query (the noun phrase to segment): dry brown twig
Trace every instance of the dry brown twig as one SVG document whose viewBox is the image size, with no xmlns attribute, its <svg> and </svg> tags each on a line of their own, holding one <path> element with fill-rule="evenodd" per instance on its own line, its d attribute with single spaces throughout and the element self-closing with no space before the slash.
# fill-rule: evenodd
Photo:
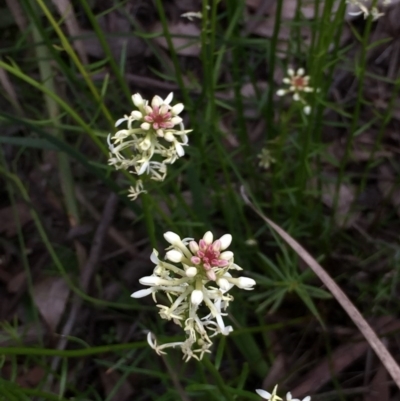
<svg viewBox="0 0 400 401">
<path fill-rule="evenodd" d="M 302 246 L 285 231 L 271 220 L 262 214 L 249 199 L 243 186 L 240 189 L 242 197 L 247 205 L 279 235 L 300 257 L 313 271 L 320 279 L 343 308 L 368 342 L 389 373 L 396 384 L 400 389 L 400 368 L 399 366 L 372 328 L 364 318 L 359 311 L 342 290 L 322 267 Z"/>
<path fill-rule="evenodd" d="M 105 205 L 100 222 L 94 236 L 88 259 L 80 274 L 80 279 L 81 289 L 84 291 L 88 291 L 91 280 L 95 273 L 101 254 L 106 235 L 115 213 L 118 202 L 118 198 L 113 192 L 108 198 Z M 57 349 L 64 349 L 68 342 L 68 338 L 74 326 L 83 301 L 76 293 L 73 300 L 73 304 L 61 333 L 59 342 L 57 345 Z M 60 361 L 60 357 L 55 357 L 51 364 L 52 371 L 57 371 Z M 47 383 L 50 384 L 54 376 L 50 374 Z"/>
<path fill-rule="evenodd" d="M 73 44 L 82 62 L 86 65 L 89 63 L 84 43 L 81 39 L 75 39 L 80 37 L 81 32 L 75 13 L 72 3 L 68 0 L 53 0 L 53 2 L 58 11 L 60 15 L 65 21 L 66 26 L 69 34 L 71 38 L 75 38 Z"/>
</svg>

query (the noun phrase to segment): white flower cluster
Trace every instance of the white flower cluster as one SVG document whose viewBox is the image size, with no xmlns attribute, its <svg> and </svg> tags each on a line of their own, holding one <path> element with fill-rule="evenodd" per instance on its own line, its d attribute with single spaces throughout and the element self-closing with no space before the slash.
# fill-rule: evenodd
<svg viewBox="0 0 400 401">
<path fill-rule="evenodd" d="M 272 393 L 270 393 L 264 390 L 260 389 L 256 390 L 257 394 L 261 396 L 264 399 L 271 401 L 280 401 L 283 399 L 276 394 L 277 388 L 277 384 L 274 388 Z M 301 400 L 297 398 L 293 398 L 290 392 L 289 391 L 286 395 L 286 401 L 311 401 L 311 397 L 307 396 Z"/>
<path fill-rule="evenodd" d="M 346 0 L 346 3 L 349 5 L 350 9 L 348 12 L 349 15 L 356 16 L 363 14 L 365 20 L 368 16 L 371 16 L 373 20 L 376 20 L 385 14 L 380 12 L 379 12 L 378 8 L 374 6 L 369 9 L 367 6 L 368 0 Z M 382 5 L 384 6 L 388 6 L 391 2 L 391 0 L 383 0 Z"/>
<path fill-rule="evenodd" d="M 115 125 L 116 127 L 127 121 L 127 128 L 120 130 L 112 136 L 108 135 L 108 142 L 110 153 L 108 163 L 118 169 L 133 169 L 133 173 L 140 175 L 147 173 L 151 179 L 158 181 L 164 181 L 167 171 L 167 164 L 173 164 L 177 159 L 185 154 L 184 148 L 188 143 L 187 134 L 192 130 L 185 130 L 180 115 L 185 106 L 180 102 L 174 106 L 170 105 L 174 93 L 170 93 L 165 100 L 155 95 L 150 104 L 138 94 L 132 96 L 133 103 L 138 109 L 118 120 Z M 130 189 L 131 197 L 135 198 L 140 192 L 144 192 L 140 181 L 136 187 Z M 154 155 L 158 155 L 159 161 L 153 160 Z"/>
<path fill-rule="evenodd" d="M 246 277 L 233 278 L 229 271 L 243 269 L 234 263 L 234 254 L 227 250 L 232 240 L 232 235 L 226 234 L 214 241 L 212 232 L 208 231 L 198 243 L 191 238 L 182 239 L 176 234 L 172 232 L 165 232 L 164 237 L 171 245 L 167 248 L 166 261 L 159 260 L 157 251 L 154 249 L 150 259 L 156 266 L 151 276 L 141 278 L 138 282 L 150 288 L 137 291 L 131 295 L 135 298 L 140 298 L 151 294 L 156 303 L 156 294 L 160 291 L 165 293 L 170 303 L 169 306 L 158 304 L 159 312 L 162 319 L 171 320 L 185 330 L 186 340 L 182 342 L 175 342 L 158 345 L 153 334 L 149 333 L 147 339 L 149 344 L 158 354 L 162 354 L 164 349 L 170 347 L 180 346 L 187 362 L 192 357 L 200 361 L 212 345 L 211 337 L 220 334 L 227 335 L 233 330 L 231 326 L 225 326 L 223 319 L 226 310 L 233 297 L 227 293 L 234 286 L 251 291 L 256 283 L 253 279 Z M 203 317 L 199 317 L 200 309 L 206 311 Z"/>
<path fill-rule="evenodd" d="M 276 160 L 273 156 L 272 158 L 271 152 L 267 147 L 263 147 L 265 148 L 262 148 L 260 153 L 257 156 L 258 159 L 260 159 L 259 162 L 259 166 L 267 170 L 270 168 L 271 164 L 275 163 L 277 161 Z"/>
<path fill-rule="evenodd" d="M 293 101 L 299 101 L 304 105 L 303 110 L 305 114 L 310 114 L 311 108 L 302 94 L 307 93 L 314 92 L 314 88 L 310 87 L 309 84 L 310 77 L 305 75 L 305 70 L 302 68 L 297 69 L 296 71 L 290 67 L 287 71 L 287 77 L 283 78 L 282 82 L 289 86 L 285 89 L 280 89 L 276 92 L 278 96 L 283 96 L 289 93 L 293 93 Z"/>
</svg>

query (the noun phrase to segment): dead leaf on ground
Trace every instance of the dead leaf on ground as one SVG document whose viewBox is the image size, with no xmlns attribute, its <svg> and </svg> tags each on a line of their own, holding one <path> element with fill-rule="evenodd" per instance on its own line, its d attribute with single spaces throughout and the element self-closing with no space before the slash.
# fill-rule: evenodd
<svg viewBox="0 0 400 401">
<path fill-rule="evenodd" d="M 100 372 L 100 376 L 104 389 L 105 395 L 109 395 L 113 391 L 115 387 L 119 382 L 121 375 L 115 371 L 111 371 L 105 372 L 102 369 Z M 133 399 L 134 390 L 131 384 L 126 380 L 120 386 L 112 398 L 106 398 L 112 401 L 127 401 Z"/>
<path fill-rule="evenodd" d="M 337 225 L 342 228 L 349 228 L 358 220 L 360 213 L 356 211 L 351 211 L 351 206 L 353 205 L 355 198 L 356 190 L 354 186 L 349 184 L 342 183 L 339 188 L 337 204 L 334 217 Z M 324 182 L 322 185 L 322 193 L 321 195 L 323 203 L 330 208 L 334 206 L 336 187 L 336 182 Z"/>
<path fill-rule="evenodd" d="M 387 157 L 388 158 L 392 157 L 392 152 L 385 150 L 374 150 L 376 145 L 376 134 L 370 131 L 367 131 L 355 137 L 353 144 L 353 147 L 350 154 L 351 161 L 360 162 L 374 160 Z M 344 155 L 344 147 L 342 144 L 343 150 L 343 157 Z"/>
<path fill-rule="evenodd" d="M 192 11 L 196 12 L 197 11 L 201 11 L 202 7 L 202 3 L 201 0 L 174 0 L 174 4 L 176 8 L 183 12 L 184 11 Z"/>
<path fill-rule="evenodd" d="M 42 367 L 38 366 L 33 367 L 33 368 L 26 372 L 21 373 L 18 377 L 17 376 L 16 382 L 20 387 L 27 388 L 33 388 L 37 387 L 37 386 L 45 376 L 45 371 Z"/>
<path fill-rule="evenodd" d="M 245 32 L 255 34 L 264 37 L 272 38 L 276 17 L 277 2 L 270 0 L 246 0 L 246 4 L 250 9 L 254 10 L 254 14 L 250 16 L 246 22 L 246 27 Z M 298 5 L 298 0 L 285 0 L 282 5 L 281 19 L 281 23 L 278 35 L 278 41 L 277 48 L 281 51 L 277 53 L 279 56 L 286 57 L 286 55 L 280 52 L 286 53 L 291 34 L 291 24 L 295 18 Z M 303 19 L 311 20 L 315 18 L 315 0 L 306 0 L 301 3 L 300 12 Z M 309 46 L 311 42 L 311 29 L 303 23 L 299 28 L 302 42 Z M 348 39 L 350 31 L 345 25 L 344 27 L 340 41 L 341 45 Z M 338 10 L 341 0 L 336 0 L 333 4 L 331 13 L 333 18 L 334 14 Z M 319 13 L 321 16 L 325 7 L 319 7 Z M 346 13 L 346 20 L 349 16 Z"/>
<path fill-rule="evenodd" d="M 105 34 L 105 38 L 112 53 L 115 59 L 119 61 L 123 52 L 127 58 L 133 58 L 139 56 L 145 56 L 151 53 L 150 49 L 146 44 L 144 40 L 135 35 L 132 31 L 131 21 L 122 13 L 118 12 L 118 10 L 114 10 L 98 18 L 98 22 L 102 30 Z M 94 31 L 85 29 L 82 29 L 82 40 L 87 54 L 96 58 L 104 58 L 105 55 L 103 47 Z"/>
<path fill-rule="evenodd" d="M 242 97 L 247 98 L 253 98 L 257 96 L 256 90 L 253 83 L 245 83 L 241 88 L 241 93 Z M 268 87 L 268 83 L 264 81 L 257 81 L 257 90 L 261 93 L 265 92 L 266 91 Z"/>
<path fill-rule="evenodd" d="M 363 341 L 359 343 L 352 343 L 343 345 L 334 350 L 331 356 L 322 360 L 317 366 L 304 376 L 302 377 L 300 385 L 292 389 L 293 396 L 300 397 L 310 394 L 316 393 L 320 388 L 332 380 L 332 375 L 340 373 L 363 355 L 367 351 L 369 347 L 368 343 Z"/>
<path fill-rule="evenodd" d="M 5 233 L 6 237 L 11 237 L 15 235 L 18 231 L 18 225 L 15 220 L 12 206 L 8 206 L 0 210 L 0 233 Z M 27 223 L 32 219 L 29 208 L 26 204 L 22 203 L 15 204 L 15 209 L 19 219 L 20 226 L 24 226 Z"/>
<path fill-rule="evenodd" d="M 79 39 L 81 32 L 71 0 L 52 0 L 60 15 L 65 22 L 68 32 L 71 38 L 74 38 L 73 44 L 83 63 L 88 65 L 88 60 L 86 52 L 84 46 L 83 42 Z"/>
<path fill-rule="evenodd" d="M 25 287 L 26 279 L 26 273 L 25 271 L 21 271 L 18 273 L 9 280 L 7 284 L 7 291 L 10 293 L 17 293 L 24 285 Z"/>
<path fill-rule="evenodd" d="M 298 0 L 285 0 L 282 5 L 282 12 L 281 16 L 283 20 L 284 19 L 290 20 L 294 19 L 298 5 Z M 315 12 L 315 0 L 302 0 L 300 11 L 306 19 L 310 19 L 314 18 Z M 257 10 L 266 0 L 246 0 L 246 5 L 250 8 Z M 268 15 L 275 16 L 277 6 L 277 2 L 273 1 L 274 4 L 266 9 Z M 271 0 L 266 1 L 271 2 Z M 337 5 L 334 6 L 337 7 Z M 322 12 L 322 10 L 319 11 Z"/>
<path fill-rule="evenodd" d="M 180 21 L 179 23 L 169 25 L 169 32 L 172 37 L 172 42 L 176 53 L 180 55 L 189 56 L 199 56 L 200 54 L 201 48 L 199 39 L 201 34 L 200 28 L 195 23 L 188 23 Z M 157 22 L 152 29 L 152 33 L 161 33 L 162 36 L 154 38 L 154 41 L 164 48 L 168 50 L 168 44 L 166 38 L 162 35 L 163 29 L 161 23 Z"/>
<path fill-rule="evenodd" d="M 122 52 L 125 52 L 127 57 L 130 58 L 136 57 L 140 55 L 148 55 L 148 49 L 142 39 L 135 36 L 131 33 L 118 32 L 110 35 L 106 35 L 106 40 L 113 55 L 116 60 L 120 60 Z M 87 54 L 93 57 L 101 59 L 105 57 L 104 49 L 94 31 L 86 30 L 82 30 L 83 40 L 82 38 Z"/>
<path fill-rule="evenodd" d="M 389 401 L 389 382 L 387 372 L 383 365 L 380 364 L 377 372 L 373 378 L 369 386 L 369 391 L 364 397 L 364 401 L 377 401 L 375 400 L 384 401 Z"/>
<path fill-rule="evenodd" d="M 274 360 L 267 374 L 262 383 L 263 388 L 271 388 L 283 378 L 287 372 L 287 368 L 289 365 L 288 355 L 284 351 L 279 336 L 276 332 L 272 331 L 267 334 L 271 345 L 271 352 L 275 355 Z"/>
<path fill-rule="evenodd" d="M 67 302 L 70 290 L 64 279 L 60 277 L 47 277 L 34 284 L 33 293 L 33 299 L 42 316 L 52 330 L 55 331 L 65 309 L 66 302 Z"/>
<path fill-rule="evenodd" d="M 254 83 L 248 82 L 243 84 L 241 88 L 240 93 L 242 97 L 247 99 L 256 98 L 258 93 L 262 93 L 266 91 L 268 87 L 268 83 L 264 81 L 257 81 L 255 89 Z M 217 92 L 217 97 L 226 100 L 231 100 L 235 99 L 235 91 L 232 89 L 229 90 Z"/>
</svg>

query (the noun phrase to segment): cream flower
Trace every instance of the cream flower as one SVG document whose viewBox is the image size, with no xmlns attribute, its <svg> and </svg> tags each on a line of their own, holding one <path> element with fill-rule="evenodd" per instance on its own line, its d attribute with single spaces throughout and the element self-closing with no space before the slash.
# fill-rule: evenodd
<svg viewBox="0 0 400 401">
<path fill-rule="evenodd" d="M 292 396 L 290 392 L 289 391 L 286 395 L 286 401 L 311 401 L 311 397 L 309 396 L 304 397 L 302 400 L 301 400 L 297 398 L 292 398 Z"/>
<path fill-rule="evenodd" d="M 184 108 L 182 103 L 170 106 L 174 94 L 170 93 L 165 100 L 158 96 L 154 96 L 150 104 L 139 94 L 134 94 L 131 99 L 138 110 L 131 111 L 131 114 L 117 120 L 115 126 L 118 127 L 126 122 L 127 127 L 116 132 L 113 136 L 109 135 L 107 140 L 110 152 L 108 163 L 118 169 L 128 169 L 135 174 L 140 175 L 147 174 L 152 180 L 163 181 L 167 173 L 167 165 L 173 163 L 185 154 L 184 148 L 188 143 L 188 133 L 192 130 L 185 130 L 180 115 Z M 130 188 L 132 200 L 136 199 L 137 195 L 144 192 L 141 184 L 136 188 Z"/>
<path fill-rule="evenodd" d="M 276 394 L 278 385 L 277 384 L 274 388 L 272 393 L 270 393 L 264 390 L 260 389 L 255 390 L 257 393 L 259 395 L 264 399 L 271 401 L 279 401 L 283 399 Z M 311 401 L 311 397 L 309 396 L 304 397 L 302 400 L 295 398 L 294 399 L 289 391 L 286 395 L 286 401 Z"/>
<path fill-rule="evenodd" d="M 257 389 L 256 391 L 258 395 L 259 395 L 264 399 L 271 401 L 279 401 L 283 399 L 276 394 L 277 388 L 278 387 L 277 384 L 274 388 L 272 393 L 270 393 L 266 391 L 261 389 Z"/>
<path fill-rule="evenodd" d="M 191 238 L 181 239 L 179 235 L 169 231 L 164 234 L 164 238 L 170 245 L 167 249 L 165 257 L 166 261 L 159 260 L 157 251 L 153 250 L 151 261 L 156 265 L 151 276 L 144 277 L 139 280 L 141 284 L 151 288 L 144 290 L 140 290 L 133 293 L 131 297 L 140 298 L 151 294 L 156 303 L 156 293 L 161 292 L 166 293 L 170 306 L 158 304 L 159 314 L 162 319 L 170 320 L 183 328 L 187 339 L 183 342 L 158 345 L 153 335 L 148 335 L 148 343 L 159 355 L 165 348 L 180 346 L 186 361 L 192 358 L 200 360 L 212 345 L 211 338 L 217 334 L 228 335 L 234 329 L 230 326 L 226 326 L 223 319 L 225 312 L 233 298 L 228 292 L 233 286 L 251 291 L 256 283 L 253 279 L 246 277 L 234 278 L 228 270 L 242 270 L 234 262 L 234 253 L 226 249 L 231 245 L 232 235 L 226 234 L 215 241 L 213 235 L 209 230 L 198 243 Z M 205 306 L 202 310 L 208 310 L 207 314 L 200 318 L 199 313 L 201 305 Z"/>
<path fill-rule="evenodd" d="M 305 114 L 310 114 L 311 108 L 308 104 L 304 97 L 304 93 L 314 92 L 314 88 L 309 86 L 310 76 L 305 75 L 305 71 L 302 67 L 296 70 L 296 71 L 290 67 L 287 71 L 287 77 L 283 78 L 282 82 L 289 87 L 284 89 L 280 89 L 275 93 L 279 96 L 283 96 L 287 94 L 292 93 L 293 100 L 297 102 L 301 102 L 303 105 L 303 110 Z"/>
<path fill-rule="evenodd" d="M 137 180 L 136 185 L 135 187 L 131 186 L 129 189 L 129 192 L 128 197 L 131 198 L 132 201 L 136 200 L 138 196 L 142 193 L 146 193 L 147 191 L 144 190 L 142 180 Z"/>
<path fill-rule="evenodd" d="M 368 4 L 367 0 L 345 0 L 348 5 L 348 14 L 352 16 L 357 16 L 363 14 L 365 20 L 370 15 L 374 21 L 386 14 L 379 12 L 378 8 L 374 6 L 369 9 L 367 6 Z M 391 0 L 385 0 L 382 2 L 382 6 L 386 7 L 391 4 Z"/>
<path fill-rule="evenodd" d="M 272 164 L 276 162 L 275 158 L 273 158 L 269 149 L 265 147 L 263 148 L 262 148 L 260 153 L 256 156 L 259 160 L 259 166 L 267 170 L 268 170 L 271 165 Z"/>
</svg>

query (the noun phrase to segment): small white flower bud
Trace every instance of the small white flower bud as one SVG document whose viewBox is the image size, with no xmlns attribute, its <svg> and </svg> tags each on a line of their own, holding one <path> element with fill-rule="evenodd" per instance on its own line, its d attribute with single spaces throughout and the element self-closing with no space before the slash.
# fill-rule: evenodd
<svg viewBox="0 0 400 401">
<path fill-rule="evenodd" d="M 164 133 L 164 139 L 169 142 L 173 142 L 175 138 L 174 137 L 173 133 L 168 131 Z"/>
<path fill-rule="evenodd" d="M 288 68 L 287 73 L 289 76 L 294 76 L 295 74 L 294 69 L 290 68 Z"/>
<path fill-rule="evenodd" d="M 217 280 L 217 284 L 220 288 L 220 289 L 224 291 L 228 291 L 231 287 L 232 286 L 225 278 L 221 278 Z"/>
<path fill-rule="evenodd" d="M 181 113 L 183 111 L 184 107 L 185 106 L 181 103 L 180 103 L 176 104 L 176 105 L 172 107 L 171 111 L 173 115 L 177 115 Z"/>
<path fill-rule="evenodd" d="M 220 254 L 219 258 L 224 260 L 228 260 L 232 259 L 234 255 L 233 252 L 229 251 L 225 251 Z"/>
<path fill-rule="evenodd" d="M 152 107 L 159 107 L 162 103 L 163 105 L 163 100 L 158 96 L 156 96 L 158 95 L 154 96 L 151 102 Z"/>
<path fill-rule="evenodd" d="M 199 249 L 199 245 L 194 241 L 190 241 L 189 246 L 190 250 L 194 255 Z"/>
<path fill-rule="evenodd" d="M 166 258 L 171 261 L 177 263 L 181 262 L 182 260 L 183 254 L 177 250 L 173 250 L 175 249 L 168 251 L 166 254 Z"/>
<path fill-rule="evenodd" d="M 216 275 L 214 271 L 212 270 L 208 270 L 207 272 L 206 270 L 206 275 L 209 280 L 214 281 L 216 280 Z"/>
<path fill-rule="evenodd" d="M 173 245 L 177 243 L 181 243 L 181 238 L 177 234 L 170 231 L 164 233 L 164 237 L 167 242 Z"/>
<path fill-rule="evenodd" d="M 228 234 L 224 234 L 220 239 L 221 245 L 221 250 L 223 250 L 227 249 L 230 245 L 232 241 L 232 235 Z"/>
<path fill-rule="evenodd" d="M 304 107 L 303 110 L 306 115 L 309 115 L 311 112 L 311 107 L 308 105 Z"/>
<path fill-rule="evenodd" d="M 186 276 L 189 277 L 193 277 L 197 275 L 197 271 L 198 272 L 196 267 L 189 267 L 186 271 Z"/>
<path fill-rule="evenodd" d="M 145 122 L 141 124 L 141 128 L 144 130 L 149 130 L 150 128 L 150 124 L 147 122 Z"/>
<path fill-rule="evenodd" d="M 185 152 L 183 147 L 179 142 L 175 142 L 175 149 L 178 156 L 180 157 L 184 156 Z"/>
<path fill-rule="evenodd" d="M 191 295 L 191 303 L 194 305 L 198 305 L 203 301 L 204 297 L 203 292 L 200 290 L 194 290 Z"/>
<path fill-rule="evenodd" d="M 252 279 L 247 277 L 240 277 L 235 280 L 235 285 L 239 288 L 244 289 L 248 289 L 252 287 L 256 284 L 255 280 Z"/>
<path fill-rule="evenodd" d="M 140 94 L 137 93 L 132 96 L 132 100 L 136 107 L 139 107 L 143 105 L 144 103 L 143 99 Z"/>
<path fill-rule="evenodd" d="M 171 119 L 171 123 L 173 123 L 175 125 L 180 124 L 182 122 L 182 118 L 177 116 L 172 118 Z"/>
<path fill-rule="evenodd" d="M 145 151 L 149 149 L 151 145 L 151 140 L 147 137 L 137 146 L 143 151 Z"/>
<path fill-rule="evenodd" d="M 303 68 L 299 68 L 297 71 L 297 75 L 299 76 L 303 76 L 305 74 L 305 70 Z"/>
<path fill-rule="evenodd" d="M 209 231 L 204 234 L 203 239 L 208 245 L 212 243 L 213 241 L 213 235 L 211 231 Z"/>
<path fill-rule="evenodd" d="M 159 277 L 151 276 L 144 276 L 146 277 L 142 277 L 139 281 L 142 285 L 146 285 L 150 286 L 159 285 L 160 279 Z"/>
<path fill-rule="evenodd" d="M 134 120 L 139 120 L 143 118 L 143 117 L 142 113 L 136 110 L 134 111 L 132 111 L 131 116 L 132 116 Z"/>
<path fill-rule="evenodd" d="M 279 90 L 275 93 L 279 96 L 284 96 L 286 94 L 286 90 L 282 89 Z"/>
<path fill-rule="evenodd" d="M 298 93 L 294 93 L 293 96 L 293 100 L 298 101 L 300 100 L 300 95 Z"/>
</svg>

